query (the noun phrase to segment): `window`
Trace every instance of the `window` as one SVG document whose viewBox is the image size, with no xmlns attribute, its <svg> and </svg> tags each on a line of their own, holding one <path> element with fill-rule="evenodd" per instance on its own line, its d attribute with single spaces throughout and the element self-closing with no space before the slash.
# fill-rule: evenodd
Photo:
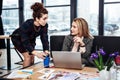
<svg viewBox="0 0 120 80">
<path fill-rule="evenodd" d="M 36 2 L 41 2 L 41 0 L 24 0 L 24 19 L 26 20 L 32 18 L 32 14 L 31 5 L 35 3 Z"/>
<path fill-rule="evenodd" d="M 3 6 L 4 10 L 6 8 L 18 8 L 18 0 L 3 0 Z"/>
<path fill-rule="evenodd" d="M 44 0 L 44 1 L 45 6 L 49 6 L 62 5 L 70 5 L 70 0 Z"/>
<path fill-rule="evenodd" d="M 120 11 L 118 9 L 120 8 L 120 4 L 120 0 L 119 1 L 119 2 L 115 3 L 116 2 L 106 3 L 104 5 L 104 35 L 107 36 L 120 36 L 120 15 L 119 17 Z"/>
<path fill-rule="evenodd" d="M 14 10 L 3 10 L 2 13 L 2 20 L 4 29 L 4 33 L 5 35 L 9 35 L 12 34 L 12 33 L 15 29 L 19 27 L 18 23 L 19 25 L 19 20 L 18 15 L 19 17 L 18 12 L 18 10 L 16 9 Z"/>
<path fill-rule="evenodd" d="M 62 7 L 49 7 L 47 8 L 49 12 L 49 16 L 48 20 L 49 26 L 49 36 L 54 35 L 60 35 L 69 34 L 70 28 L 70 7 L 69 6 L 65 7 L 64 6 Z"/>
<path fill-rule="evenodd" d="M 87 21 L 89 26 L 90 32 L 92 35 L 98 35 L 98 14 L 99 4 L 99 0 L 90 0 L 92 1 L 88 0 L 87 1 L 85 0 L 86 1 L 82 0 L 77 0 L 77 6 L 78 4 L 77 9 L 77 17 L 81 17 L 85 19 L 87 20 L 85 21 Z"/>
<path fill-rule="evenodd" d="M 120 2 L 120 0 L 103 0 L 106 2 Z"/>
<path fill-rule="evenodd" d="M 18 27 L 19 27 L 19 18 L 18 9 L 19 11 L 18 6 L 18 0 L 3 0 L 3 5 L 2 14 L 2 18 L 4 33 L 4 35 L 8 35 L 12 34 L 13 31 Z M 12 48 L 12 42 L 10 42 L 11 46 Z"/>
<path fill-rule="evenodd" d="M 3 0 L 3 5 L 2 18 L 3 23 L 4 33 L 6 35 L 10 35 L 19 25 L 19 20 L 18 7 L 18 1 L 16 0 Z M 9 4 L 8 5 L 8 3 L 9 3 Z"/>
<path fill-rule="evenodd" d="M 63 35 L 67 34 L 65 35 L 69 34 L 70 28 L 70 0 L 65 0 L 67 1 L 61 0 L 44 0 L 44 4 L 47 9 L 49 13 L 48 12 L 49 19 L 48 17 L 49 31 L 49 36 L 54 35 Z"/>
</svg>

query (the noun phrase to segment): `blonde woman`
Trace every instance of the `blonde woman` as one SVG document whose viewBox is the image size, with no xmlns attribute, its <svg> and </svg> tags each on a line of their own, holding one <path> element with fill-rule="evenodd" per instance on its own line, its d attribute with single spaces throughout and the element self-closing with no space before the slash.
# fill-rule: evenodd
<svg viewBox="0 0 120 80">
<path fill-rule="evenodd" d="M 81 18 L 75 18 L 72 23 L 72 26 L 70 30 L 70 35 L 66 36 L 63 43 L 63 47 L 62 50 L 65 51 L 80 52 L 81 55 L 82 53 L 82 63 L 87 65 L 88 67 L 90 65 L 89 60 L 90 55 L 93 41 L 93 36 L 90 34 L 87 21 L 85 19 Z"/>
</svg>

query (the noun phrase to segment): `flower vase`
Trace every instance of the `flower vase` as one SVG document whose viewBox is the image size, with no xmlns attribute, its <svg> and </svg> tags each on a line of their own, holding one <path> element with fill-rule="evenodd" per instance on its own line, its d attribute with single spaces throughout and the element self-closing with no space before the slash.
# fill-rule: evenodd
<svg viewBox="0 0 120 80">
<path fill-rule="evenodd" d="M 110 71 L 108 71 L 104 69 L 103 71 L 102 69 L 99 73 L 99 77 L 100 79 L 98 80 L 110 80 Z"/>
</svg>

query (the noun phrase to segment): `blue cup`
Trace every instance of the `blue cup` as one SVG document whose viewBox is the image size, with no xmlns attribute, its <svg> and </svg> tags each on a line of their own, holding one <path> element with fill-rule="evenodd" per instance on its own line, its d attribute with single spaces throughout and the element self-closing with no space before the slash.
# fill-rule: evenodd
<svg viewBox="0 0 120 80">
<path fill-rule="evenodd" d="M 50 59 L 49 55 L 47 55 L 44 60 L 44 68 L 49 68 Z"/>
</svg>

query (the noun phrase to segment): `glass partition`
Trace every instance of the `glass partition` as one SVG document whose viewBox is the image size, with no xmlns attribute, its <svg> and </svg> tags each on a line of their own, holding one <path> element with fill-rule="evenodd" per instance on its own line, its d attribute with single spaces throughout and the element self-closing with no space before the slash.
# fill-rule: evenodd
<svg viewBox="0 0 120 80">
<path fill-rule="evenodd" d="M 18 0 L 3 0 L 3 9 L 6 8 L 18 8 Z"/>
<path fill-rule="evenodd" d="M 120 18 L 119 13 L 120 15 L 120 10 L 118 10 L 120 7 L 120 3 L 118 4 L 105 4 L 104 7 L 104 35 L 107 36 L 120 36 Z"/>
<path fill-rule="evenodd" d="M 44 2 L 45 6 L 49 6 L 60 5 L 70 5 L 70 0 L 44 0 Z"/>
<path fill-rule="evenodd" d="M 49 26 L 49 36 L 54 35 L 62 35 L 67 34 L 65 35 L 69 34 L 70 28 L 70 7 L 51 7 L 47 8 L 49 12 L 49 16 L 48 20 Z"/>
<path fill-rule="evenodd" d="M 99 8 L 99 0 L 84 0 L 86 1 L 82 0 L 77 0 L 77 17 L 81 17 L 85 19 L 87 20 L 85 21 L 87 21 L 89 26 L 90 32 L 92 35 L 98 35 L 98 14 L 99 10 L 98 12 Z"/>
<path fill-rule="evenodd" d="M 26 20 L 32 18 L 32 14 L 31 5 L 35 3 L 36 2 L 41 2 L 41 0 L 24 0 L 24 19 Z"/>
<path fill-rule="evenodd" d="M 104 2 L 120 2 L 120 0 L 104 0 Z"/>
</svg>

